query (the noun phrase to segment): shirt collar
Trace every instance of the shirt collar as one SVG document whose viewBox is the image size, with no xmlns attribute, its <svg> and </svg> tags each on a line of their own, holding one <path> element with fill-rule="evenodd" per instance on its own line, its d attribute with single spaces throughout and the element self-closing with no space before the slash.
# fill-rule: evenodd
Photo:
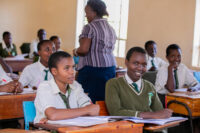
<svg viewBox="0 0 200 133">
<path fill-rule="evenodd" d="M 126 71 L 125 78 L 128 83 L 128 84 L 132 84 L 133 82 L 129 76 L 128 75 Z M 141 86 L 141 80 L 142 82 L 141 77 L 139 80 L 135 82 L 140 89 Z"/>
<path fill-rule="evenodd" d="M 12 47 L 8 48 L 7 47 L 4 41 L 3 40 L 2 45 L 3 49 L 10 50 L 8 49 L 13 49 L 13 44 L 9 45 Z"/>
<path fill-rule="evenodd" d="M 49 68 L 45 67 L 42 63 L 41 65 L 40 58 L 37 63 L 38 63 L 39 67 L 39 68 L 41 72 L 45 70 L 49 70 Z"/>
<path fill-rule="evenodd" d="M 146 53 L 147 60 L 151 60 L 155 58 L 154 56 L 154 58 L 150 56 L 147 54 Z"/>
<path fill-rule="evenodd" d="M 56 83 L 54 78 L 53 78 L 47 82 L 50 82 L 50 84 L 53 90 L 52 90 L 54 94 L 59 94 L 57 93 L 61 92 L 59 88 Z M 72 90 L 76 88 L 72 85 L 74 84 L 69 84 L 69 85 Z M 66 83 L 66 87 L 67 89 L 67 85 Z"/>
</svg>

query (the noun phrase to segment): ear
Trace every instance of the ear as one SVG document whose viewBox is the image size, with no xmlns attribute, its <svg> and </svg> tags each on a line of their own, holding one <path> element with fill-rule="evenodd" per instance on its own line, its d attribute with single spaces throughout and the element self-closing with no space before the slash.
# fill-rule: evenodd
<svg viewBox="0 0 200 133">
<path fill-rule="evenodd" d="M 129 61 L 126 59 L 125 60 L 125 64 L 127 68 L 128 66 Z"/>
<path fill-rule="evenodd" d="M 57 69 L 55 68 L 51 68 L 51 72 L 53 76 L 56 76 L 57 74 Z"/>
<path fill-rule="evenodd" d="M 41 51 L 39 49 L 38 53 L 39 57 L 41 55 Z"/>
</svg>

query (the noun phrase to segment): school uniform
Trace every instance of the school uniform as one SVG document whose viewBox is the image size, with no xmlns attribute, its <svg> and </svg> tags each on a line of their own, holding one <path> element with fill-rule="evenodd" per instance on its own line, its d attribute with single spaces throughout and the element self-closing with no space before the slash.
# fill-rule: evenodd
<svg viewBox="0 0 200 133">
<path fill-rule="evenodd" d="M 0 76 L 1 74 L 0 79 L 0 85 L 3 85 L 11 81 L 13 80 L 8 76 L 7 75 L 5 71 L 4 70 L 0 64 Z"/>
<path fill-rule="evenodd" d="M 38 53 L 36 52 L 38 52 L 37 48 L 39 41 L 39 39 L 35 39 L 35 41 L 34 39 L 30 45 L 30 49 L 29 58 L 33 58 L 34 56 L 34 52 Z"/>
<path fill-rule="evenodd" d="M 38 87 L 38 85 L 42 82 L 46 80 L 49 80 L 53 78 L 52 74 L 50 73 L 49 68 L 47 68 L 38 61 L 38 62 L 31 64 L 25 67 L 23 71 L 20 76 L 19 81 L 23 86 L 25 86 L 34 87 L 32 86 Z"/>
<path fill-rule="evenodd" d="M 194 85 L 198 84 L 198 82 L 195 78 L 192 73 L 185 65 L 181 63 L 178 67 L 177 70 L 177 76 L 175 74 L 175 70 L 173 73 L 174 77 L 175 75 L 177 78 L 177 86 L 178 84 L 177 90 L 178 88 L 182 88 L 186 85 L 190 87 L 194 86 Z M 166 94 L 170 92 L 165 88 L 166 82 L 167 84 L 168 74 L 168 66 L 170 65 L 166 65 L 164 66 L 158 70 L 158 73 L 157 73 L 155 86 L 156 90 L 159 94 Z"/>
<path fill-rule="evenodd" d="M 42 118 L 46 118 L 45 111 L 47 108 L 52 107 L 59 109 L 71 109 L 84 107 L 92 103 L 90 99 L 84 92 L 81 85 L 77 82 L 75 80 L 72 84 L 66 85 L 66 89 L 68 85 L 68 87 L 67 92 L 64 94 L 61 92 L 56 83 L 54 79 L 54 78 L 52 79 L 44 82 L 39 85 L 34 103 L 35 104 L 36 112 L 36 116 L 34 120 L 34 123 L 38 123 Z M 62 97 L 63 95 L 68 99 L 67 104 L 68 102 L 68 106 L 67 106 Z"/>
<path fill-rule="evenodd" d="M 151 67 L 155 66 L 154 67 L 158 68 L 158 69 L 167 64 L 164 60 L 158 57 L 156 57 L 152 58 L 151 56 L 147 55 L 147 69 L 148 71 Z"/>
<path fill-rule="evenodd" d="M 107 108 L 110 115 L 117 116 L 133 116 L 137 117 L 139 116 L 141 112 L 152 112 L 160 110 L 164 109 L 163 108 L 161 103 L 154 88 L 153 84 L 143 79 L 139 79 L 138 81 L 134 83 L 127 74 L 123 77 L 118 78 L 114 78 L 108 81 L 106 85 L 106 97 L 105 99 Z M 135 83 L 136 84 L 138 89 L 136 89 Z"/>
<path fill-rule="evenodd" d="M 1 42 L 3 43 L 0 43 L 0 56 L 3 57 L 7 57 L 11 55 L 14 56 L 18 55 L 17 54 L 16 46 L 13 44 L 10 45 L 10 49 L 9 47 L 8 49 L 5 43 L 6 42 Z"/>
</svg>

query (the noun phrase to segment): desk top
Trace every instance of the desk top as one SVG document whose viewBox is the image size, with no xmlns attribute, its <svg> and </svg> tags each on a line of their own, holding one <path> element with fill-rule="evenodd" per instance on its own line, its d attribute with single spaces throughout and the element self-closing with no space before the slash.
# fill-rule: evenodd
<svg viewBox="0 0 200 133">
<path fill-rule="evenodd" d="M 137 124 L 127 121 L 116 121 L 118 122 L 113 122 L 102 124 L 97 125 L 89 127 L 85 127 L 69 126 L 60 125 L 42 124 L 36 124 L 37 127 L 41 127 L 45 129 L 55 130 L 61 133 L 89 133 L 93 132 L 98 133 L 111 133 L 109 132 L 115 131 L 115 133 L 142 133 L 143 129 L 143 124 Z"/>
<path fill-rule="evenodd" d="M 166 95 L 170 96 L 179 97 L 191 99 L 200 99 L 200 93 L 198 92 L 175 92 L 173 93 L 169 93 Z"/>
<path fill-rule="evenodd" d="M 40 130 L 35 130 L 33 131 L 29 130 L 17 129 L 13 129 L 9 128 L 7 129 L 0 129 L 0 133 L 50 133 L 48 131 Z"/>
</svg>

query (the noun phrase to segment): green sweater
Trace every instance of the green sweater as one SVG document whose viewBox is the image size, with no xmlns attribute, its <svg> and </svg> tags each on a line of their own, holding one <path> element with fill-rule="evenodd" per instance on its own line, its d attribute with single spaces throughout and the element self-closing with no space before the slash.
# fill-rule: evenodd
<svg viewBox="0 0 200 133">
<path fill-rule="evenodd" d="M 4 50 L 1 42 L 0 45 L 0 56 L 3 57 L 8 57 L 9 55 L 8 51 L 5 49 Z M 12 49 L 10 54 L 13 56 L 16 56 L 17 54 L 17 52 L 15 44 L 13 44 L 13 49 Z"/>
<path fill-rule="evenodd" d="M 119 77 L 121 78 L 115 78 L 108 81 L 106 85 L 106 95 L 105 100 L 108 111 L 110 115 L 115 116 L 134 116 L 138 117 L 141 111 L 142 112 L 152 112 L 157 111 L 163 109 L 162 105 L 154 88 L 153 84 L 147 81 L 142 79 L 142 86 L 140 92 L 141 93 L 136 93 L 131 85 L 128 84 L 124 77 Z"/>
</svg>

